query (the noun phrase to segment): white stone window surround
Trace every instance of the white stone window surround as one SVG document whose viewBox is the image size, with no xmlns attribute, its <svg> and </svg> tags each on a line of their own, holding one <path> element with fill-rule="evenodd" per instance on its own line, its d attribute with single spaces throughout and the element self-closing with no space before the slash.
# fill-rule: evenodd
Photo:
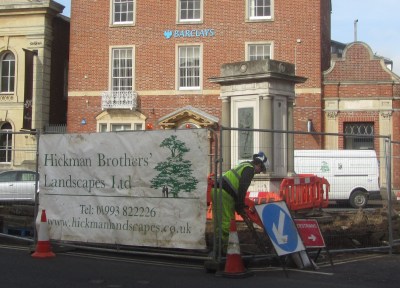
<svg viewBox="0 0 400 288">
<path fill-rule="evenodd" d="M 116 46 L 114 47 L 110 47 L 110 60 L 109 64 L 110 70 L 110 79 L 109 86 L 111 91 L 119 91 L 126 90 L 133 91 L 135 88 L 135 77 L 134 79 L 135 71 L 135 46 Z"/>
<path fill-rule="evenodd" d="M 253 42 L 245 42 L 245 60 L 247 61 L 256 60 L 260 60 L 273 59 L 274 43 L 273 41 L 255 41 L 257 42 L 251 41 Z M 256 50 L 257 52 L 255 53 L 252 51 Z M 267 58 L 264 56 L 269 56 L 269 58 Z M 265 50 L 263 51 L 261 53 L 261 50 Z M 256 58 L 258 59 L 253 59 Z"/>
<path fill-rule="evenodd" d="M 272 20 L 273 18 L 274 4 L 274 0 L 246 0 L 246 20 L 251 21 L 259 21 Z"/>
<path fill-rule="evenodd" d="M 177 1 L 176 5 L 177 9 L 177 23 L 187 24 L 198 23 L 202 23 L 203 19 L 203 4 L 204 0 L 175 0 Z"/>
<path fill-rule="evenodd" d="M 3 93 L 13 93 L 15 88 L 16 65 L 16 61 L 15 56 L 11 51 L 7 51 L 1 55 L 0 62 L 1 73 L 0 92 Z"/>
<path fill-rule="evenodd" d="M 110 17 L 111 25 L 133 25 L 135 24 L 136 4 L 136 0 L 110 0 Z"/>
<path fill-rule="evenodd" d="M 176 71 L 177 79 L 176 84 L 177 90 L 183 90 L 188 91 L 193 90 L 198 91 L 202 89 L 203 57 L 203 49 L 202 44 L 196 43 L 197 44 L 186 43 L 188 44 L 180 45 L 182 44 L 177 45 L 176 54 Z"/>
</svg>

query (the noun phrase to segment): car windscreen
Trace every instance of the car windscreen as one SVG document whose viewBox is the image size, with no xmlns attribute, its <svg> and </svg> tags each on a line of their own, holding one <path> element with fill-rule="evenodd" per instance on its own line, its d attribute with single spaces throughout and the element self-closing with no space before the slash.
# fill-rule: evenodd
<svg viewBox="0 0 400 288">
<path fill-rule="evenodd" d="M 6 172 L 0 173 L 0 182 L 12 182 L 17 181 L 17 172 L 15 171 L 8 171 L 10 172 Z"/>
</svg>

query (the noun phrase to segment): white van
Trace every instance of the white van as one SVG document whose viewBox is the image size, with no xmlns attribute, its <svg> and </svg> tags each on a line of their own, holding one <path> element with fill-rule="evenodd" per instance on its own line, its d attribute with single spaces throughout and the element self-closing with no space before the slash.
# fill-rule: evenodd
<svg viewBox="0 0 400 288">
<path fill-rule="evenodd" d="M 379 165 L 376 154 L 374 150 L 294 150 L 294 169 L 297 174 L 313 174 L 327 179 L 330 184 L 329 199 L 339 202 L 344 200 L 349 202 L 352 207 L 356 208 L 365 207 L 370 199 L 381 199 L 379 183 Z"/>
</svg>

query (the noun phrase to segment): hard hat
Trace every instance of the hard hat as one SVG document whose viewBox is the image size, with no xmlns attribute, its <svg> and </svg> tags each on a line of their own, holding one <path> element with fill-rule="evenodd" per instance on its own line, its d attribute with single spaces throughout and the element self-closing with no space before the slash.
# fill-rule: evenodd
<svg viewBox="0 0 400 288">
<path fill-rule="evenodd" d="M 264 173 L 269 166 L 269 162 L 268 159 L 265 154 L 265 153 L 261 151 L 256 154 L 253 155 L 253 161 L 261 162 L 262 166 L 262 170 Z"/>
</svg>

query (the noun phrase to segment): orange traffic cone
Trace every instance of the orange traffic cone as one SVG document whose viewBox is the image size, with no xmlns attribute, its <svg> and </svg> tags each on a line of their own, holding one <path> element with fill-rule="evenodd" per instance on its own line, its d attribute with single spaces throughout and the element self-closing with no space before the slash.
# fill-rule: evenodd
<svg viewBox="0 0 400 288">
<path fill-rule="evenodd" d="M 30 256 L 37 258 L 48 258 L 57 256 L 51 251 L 51 249 L 48 232 L 48 226 L 46 214 L 45 210 L 43 208 L 41 216 L 41 222 L 39 227 L 38 240 L 35 252 Z"/>
<path fill-rule="evenodd" d="M 219 275 L 231 278 L 243 278 L 248 277 L 253 275 L 253 273 L 248 271 L 244 266 L 240 253 L 239 239 L 237 231 L 235 218 L 231 220 L 229 238 L 228 242 L 227 255 L 225 266 L 225 270 L 219 274 Z"/>
</svg>

